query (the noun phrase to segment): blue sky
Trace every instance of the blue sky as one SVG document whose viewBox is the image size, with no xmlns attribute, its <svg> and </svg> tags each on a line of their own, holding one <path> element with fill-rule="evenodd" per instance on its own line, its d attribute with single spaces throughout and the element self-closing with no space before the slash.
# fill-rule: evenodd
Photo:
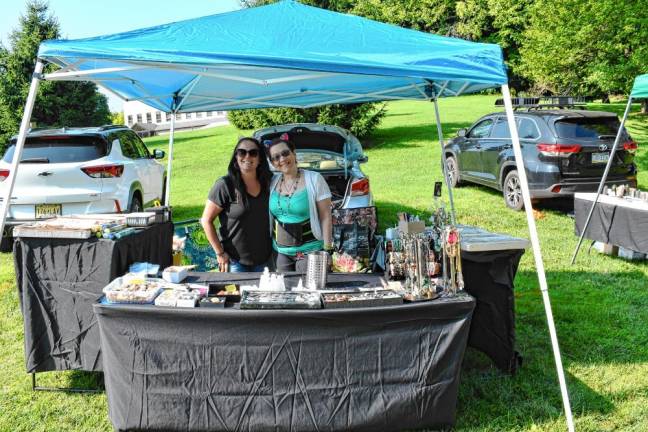
<svg viewBox="0 0 648 432">
<path fill-rule="evenodd" d="M 73 39 L 115 33 L 213 14 L 235 10 L 241 7 L 238 0 L 178 0 L 174 1 L 162 0 L 49 0 L 50 12 L 59 20 L 62 37 Z M 26 12 L 26 2 L 19 0 L 3 0 L 0 17 L 0 37 L 3 44 L 7 46 L 9 33 L 18 26 L 19 17 Z M 112 111 L 121 111 L 121 100 L 109 94 L 110 107 Z"/>
</svg>

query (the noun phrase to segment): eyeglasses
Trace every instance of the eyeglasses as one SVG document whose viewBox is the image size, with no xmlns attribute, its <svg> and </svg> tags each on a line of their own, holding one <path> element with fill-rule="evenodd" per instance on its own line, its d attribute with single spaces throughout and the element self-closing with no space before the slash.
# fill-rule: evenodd
<svg viewBox="0 0 648 432">
<path fill-rule="evenodd" d="M 259 149 L 250 149 L 236 148 L 236 153 L 238 157 L 243 158 L 247 155 L 251 157 L 258 157 L 259 153 Z"/>
<path fill-rule="evenodd" d="M 282 157 L 286 158 L 287 157 L 291 154 L 291 150 L 287 149 L 285 149 L 279 153 L 272 156 L 271 157 L 272 162 L 278 162 Z"/>
</svg>

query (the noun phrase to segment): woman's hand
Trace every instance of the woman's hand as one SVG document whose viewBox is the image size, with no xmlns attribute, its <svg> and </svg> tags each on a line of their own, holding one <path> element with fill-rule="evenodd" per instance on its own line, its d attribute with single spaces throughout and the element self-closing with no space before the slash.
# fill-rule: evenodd
<svg viewBox="0 0 648 432">
<path fill-rule="evenodd" d="M 228 254 L 225 252 L 222 253 L 217 255 L 217 259 L 220 273 L 221 272 L 228 272 L 229 268 L 229 263 L 230 259 Z"/>
</svg>

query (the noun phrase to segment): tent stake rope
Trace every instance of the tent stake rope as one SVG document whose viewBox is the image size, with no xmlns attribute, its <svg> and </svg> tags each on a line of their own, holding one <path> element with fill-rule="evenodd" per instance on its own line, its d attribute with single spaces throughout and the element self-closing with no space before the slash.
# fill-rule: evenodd
<svg viewBox="0 0 648 432">
<path fill-rule="evenodd" d="M 632 102 L 632 96 L 629 96 L 628 102 L 620 125 L 616 135 L 604 173 L 599 184 L 595 198 L 592 204 L 585 223 L 580 235 L 579 240 L 572 257 L 571 261 L 571 265 L 575 264 L 576 258 L 590 222 L 597 203 L 606 181 L 614 159 L 615 154 L 623 132 L 625 123 L 629 114 Z"/>
<path fill-rule="evenodd" d="M 534 217 L 526 173 L 516 124 L 508 84 L 501 86 L 509 128 L 512 140 L 518 174 L 521 184 L 525 210 L 538 278 L 542 295 L 550 336 L 566 419 L 569 432 L 574 432 L 574 426 L 568 391 L 565 378 L 550 300 L 538 234 Z"/>
</svg>

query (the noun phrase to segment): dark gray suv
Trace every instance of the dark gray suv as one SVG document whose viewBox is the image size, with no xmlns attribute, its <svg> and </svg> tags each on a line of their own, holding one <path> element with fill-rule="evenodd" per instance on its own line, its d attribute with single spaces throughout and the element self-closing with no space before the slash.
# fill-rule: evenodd
<svg viewBox="0 0 648 432">
<path fill-rule="evenodd" d="M 569 196 L 577 192 L 595 192 L 604 171 L 620 122 L 615 113 L 580 110 L 552 109 L 515 111 L 516 119 L 531 196 L 535 199 L 542 199 Z M 516 210 L 522 209 L 523 205 L 520 183 L 516 168 L 508 124 L 504 113 L 492 113 L 481 118 L 469 128 L 459 130 L 457 136 L 448 142 L 445 147 L 446 162 L 453 186 L 466 182 L 478 183 L 502 191 L 507 206 Z M 629 184 L 636 187 L 636 166 L 633 159 L 638 146 L 624 129 L 606 184 Z"/>
</svg>

